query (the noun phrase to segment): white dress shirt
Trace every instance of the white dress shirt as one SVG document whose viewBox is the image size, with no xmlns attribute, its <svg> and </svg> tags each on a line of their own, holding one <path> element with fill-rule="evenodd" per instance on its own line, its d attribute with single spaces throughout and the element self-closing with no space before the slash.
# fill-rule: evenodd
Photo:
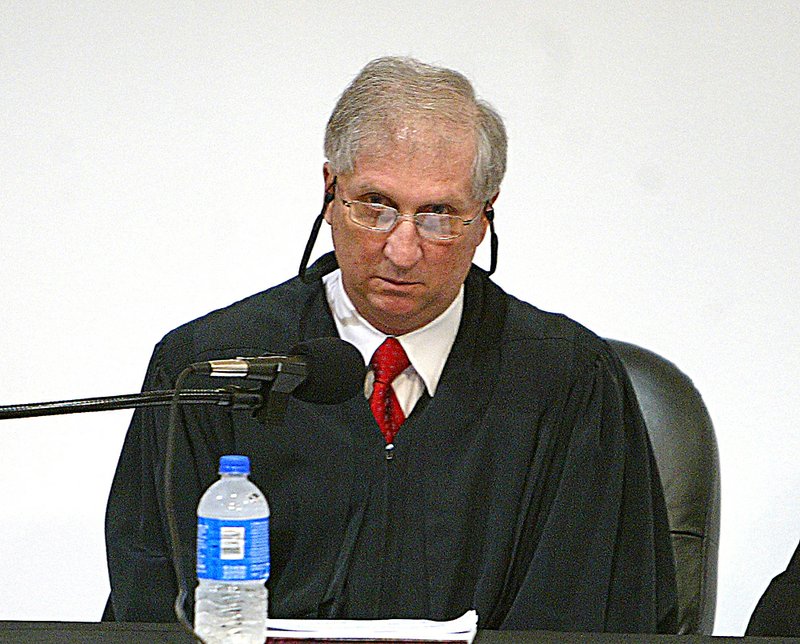
<svg viewBox="0 0 800 644">
<path fill-rule="evenodd" d="M 464 289 L 463 284 L 456 298 L 442 314 L 422 328 L 396 337 L 409 358 L 410 366 L 391 383 L 406 418 L 426 388 L 430 396 L 434 395 L 446 361 L 456 337 L 463 309 Z M 341 271 L 337 269 L 323 277 L 326 296 L 340 337 L 354 345 L 362 354 L 365 364 L 369 365 L 373 354 L 388 336 L 375 328 L 359 314 L 344 289 L 341 277 Z M 374 376 L 370 368 L 365 381 L 365 396 L 370 397 L 373 388 Z"/>
</svg>

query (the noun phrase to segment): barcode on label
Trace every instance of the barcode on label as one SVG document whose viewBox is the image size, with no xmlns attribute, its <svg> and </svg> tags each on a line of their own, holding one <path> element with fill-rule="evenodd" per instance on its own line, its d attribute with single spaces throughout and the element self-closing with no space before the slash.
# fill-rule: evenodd
<svg viewBox="0 0 800 644">
<path fill-rule="evenodd" d="M 240 526 L 229 526 L 220 528 L 220 559 L 225 560 L 230 560 L 243 559 L 245 555 L 245 528 Z"/>
</svg>

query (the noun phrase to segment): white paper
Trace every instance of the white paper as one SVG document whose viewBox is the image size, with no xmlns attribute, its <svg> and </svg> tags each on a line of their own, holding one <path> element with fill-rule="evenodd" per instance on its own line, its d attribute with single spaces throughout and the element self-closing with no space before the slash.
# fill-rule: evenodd
<svg viewBox="0 0 800 644">
<path fill-rule="evenodd" d="M 477 632 L 477 613 L 472 609 L 457 619 L 446 621 L 407 619 L 361 620 L 323 620 L 267 619 L 267 637 L 288 637 L 302 639 L 399 639 L 430 641 L 473 641 Z"/>
</svg>

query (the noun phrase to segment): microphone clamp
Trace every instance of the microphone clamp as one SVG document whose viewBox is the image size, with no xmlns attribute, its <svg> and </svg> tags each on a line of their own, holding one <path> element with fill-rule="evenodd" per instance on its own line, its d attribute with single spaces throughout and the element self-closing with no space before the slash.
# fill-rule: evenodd
<svg viewBox="0 0 800 644">
<path fill-rule="evenodd" d="M 290 374 L 306 378 L 308 371 L 308 365 L 303 356 L 289 355 L 269 355 L 264 357 L 223 359 L 195 363 L 190 366 L 194 373 L 216 377 L 235 377 L 269 381 L 275 380 L 281 373 Z"/>
</svg>

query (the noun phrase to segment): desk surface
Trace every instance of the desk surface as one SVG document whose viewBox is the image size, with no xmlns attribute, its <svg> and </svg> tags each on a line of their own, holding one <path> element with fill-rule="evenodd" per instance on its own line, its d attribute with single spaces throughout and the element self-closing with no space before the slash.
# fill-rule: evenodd
<svg viewBox="0 0 800 644">
<path fill-rule="evenodd" d="M 151 644 L 191 644 L 194 640 L 176 624 L 162 624 L 41 622 L 2 621 L 0 625 L 0 642 L 11 644 L 28 644 L 32 642 L 43 644 L 65 643 L 98 644 L 146 643 Z M 596 642 L 601 644 L 668 643 L 682 644 L 697 643 L 719 644 L 725 642 L 739 642 L 743 644 L 773 643 L 785 641 L 800 642 L 800 639 L 750 637 L 744 638 L 700 636 L 648 635 L 634 635 L 603 633 L 558 633 L 538 631 L 522 632 L 502 631 L 479 631 L 475 644 L 497 644 L 526 643 L 557 644 L 573 642 Z"/>
</svg>

